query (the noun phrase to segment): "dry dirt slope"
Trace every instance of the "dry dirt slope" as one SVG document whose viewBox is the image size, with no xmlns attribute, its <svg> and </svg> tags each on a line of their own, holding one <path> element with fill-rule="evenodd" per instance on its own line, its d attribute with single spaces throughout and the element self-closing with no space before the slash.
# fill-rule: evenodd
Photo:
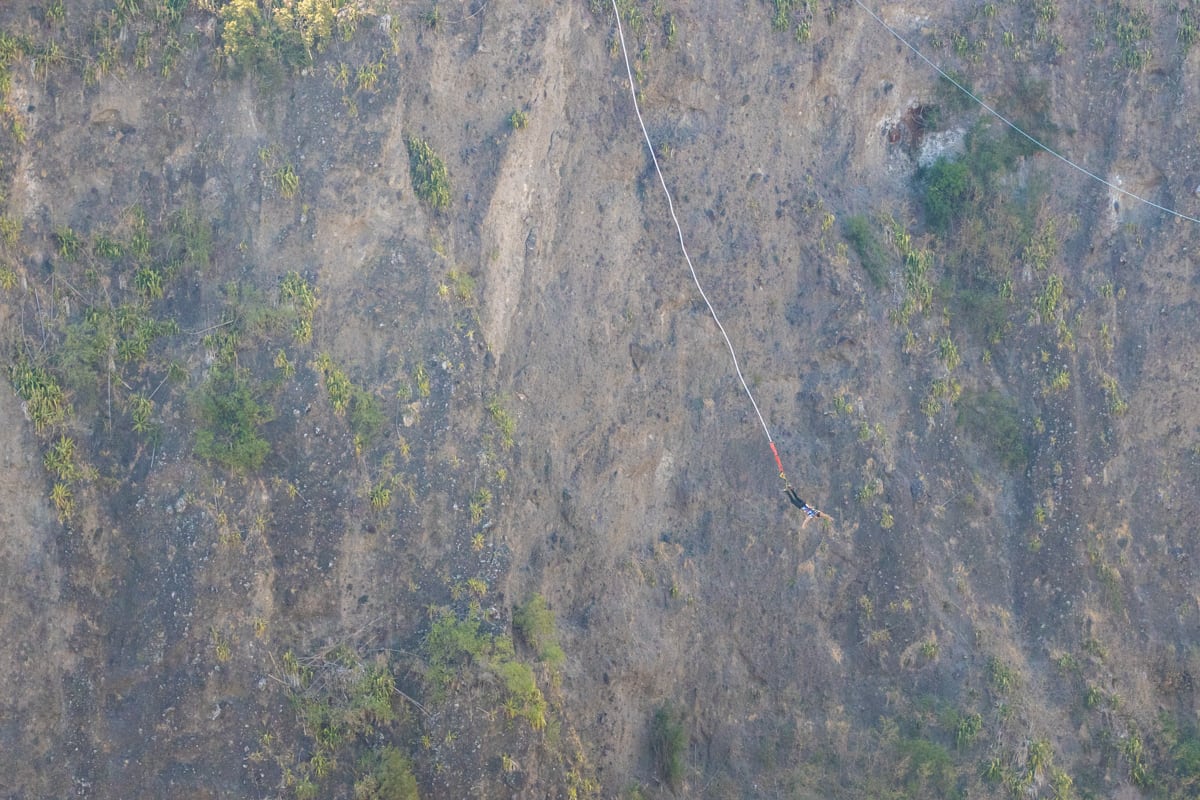
<svg viewBox="0 0 1200 800">
<path fill-rule="evenodd" d="M 16 401 L 5 404 L 5 660 L 19 677 L 4 734 L 11 796 L 115 796 L 299 794 L 282 771 L 323 752 L 301 730 L 277 681 L 283 652 L 313 653 L 336 641 L 412 654 L 387 661 L 401 688 L 434 711 L 389 724 L 359 743 L 406 750 L 425 796 L 668 793 L 669 768 L 651 746 L 651 716 L 668 702 L 687 734 L 674 787 L 687 796 L 1147 795 L 1187 796 L 1195 737 L 1197 436 L 1194 228 L 1110 194 L 1044 156 L 1024 155 L 987 174 L 964 219 L 931 236 L 914 188 L 916 141 L 938 131 L 957 141 L 980 120 L 855 6 L 793 7 L 773 31 L 776 4 L 627 5 L 649 126 L 660 143 L 690 247 L 798 487 L 836 517 L 836 525 L 798 527 L 719 337 L 690 283 L 634 124 L 607 13 L 572 4 L 451 10 L 394 6 L 391 32 L 372 23 L 319 58 L 306 75 L 235 76 L 212 65 L 222 28 L 210 12 L 191 8 L 180 23 L 191 38 L 171 77 L 135 65 L 137 33 L 166 35 L 144 15 L 125 22 L 123 67 L 90 84 L 68 64 L 42 74 L 34 56 L 17 62 L 9 102 L 30 136 L 5 143 L 6 216 L 24 223 L 4 258 L 20 281 L 3 295 L 13 360 L 24 350 L 59 368 L 47 336 L 100 297 L 132 297 L 133 266 L 67 262 L 58 231 L 131 236 L 128 209 L 140 204 L 157 232 L 183 207 L 212 224 L 211 258 L 189 266 L 150 308 L 181 323 L 144 367 L 123 367 L 115 407 L 154 389 L 174 358 L 188 378 L 156 399 L 162 440 L 142 443 L 102 400 L 76 388 L 77 418 L 64 426 L 99 476 L 78 481 L 75 518 L 57 523 L 41 456 L 58 432 L 35 435 Z M 1123 60 L 1140 8 L 1107 5 L 1086 18 L 1049 3 L 969 10 L 930 4 L 887 10 L 887 20 L 1110 180 L 1193 214 L 1200 172 L 1188 110 L 1196 108 L 1196 59 L 1179 35 L 1188 18 L 1159 8 L 1131 51 L 1150 55 L 1135 67 Z M 565 663 L 537 675 L 552 704 L 550 734 L 484 712 L 496 679 L 464 667 L 458 704 L 437 700 L 423 673 L 430 606 L 465 608 L 465 580 L 482 579 L 481 610 L 503 632 L 513 606 L 539 591 L 556 610 Z M 266 386 L 277 348 L 299 365 L 296 379 L 270 389 L 272 454 L 261 469 L 239 477 L 193 457 L 197 400 L 212 372 L 213 346 L 198 336 L 239 308 L 240 360 Z M 320 295 L 310 344 L 249 326 L 254 290 L 271 303 L 286 271 L 300 271 Z M 317 359 L 323 352 L 378 400 L 390 424 L 356 456 L 352 428 L 331 410 Z M 448 164 L 452 204 L 439 214 L 413 196 L 406 137 L 426 138 Z M 40 10 L 6 9 L 5 28 L 47 41 L 85 42 L 99 3 L 55 25 Z M 880 253 L 880 287 L 843 234 L 858 217 Z M 486 406 L 497 397 L 517 421 L 513 450 L 495 444 Z M 365 770 L 343 752 L 322 790 L 345 797 Z M 396 503 L 376 514 L 366 491 L 393 474 Z M 962 409 L 1012 423 L 1017 433 L 989 447 L 990 427 Z M 264 727 L 297 749 L 259 758 Z M 337 76 L 384 63 L 370 89 Z M 493 493 L 482 519 L 467 511 L 483 485 Z M 285 164 L 299 177 L 296 197 L 281 192 Z"/>
<path fill-rule="evenodd" d="M 586 415 L 537 421 L 543 431 L 564 430 L 538 468 L 554 476 L 523 529 L 555 531 L 530 559 L 533 578 L 580 627 L 587 665 L 577 696 L 603 698 L 597 727 L 626 754 L 644 753 L 647 709 L 666 696 L 688 708 L 701 785 L 745 785 L 791 759 L 839 763 L 869 720 L 908 717 L 899 750 L 954 730 L 953 714 L 984 716 L 984 746 L 961 760 L 995 759 L 1013 773 L 1026 769 L 1028 742 L 1050 741 L 1060 768 L 1102 795 L 1137 771 L 1121 744 L 1148 735 L 1159 709 L 1178 709 L 1188 725 L 1196 606 L 1193 576 L 1195 485 L 1194 381 L 1169 393 L 1179 405 L 1163 415 L 1157 374 L 1195 357 L 1195 338 L 1166 321 L 1152 346 L 1139 319 L 1186 319 L 1196 298 L 1190 227 L 1117 200 L 1042 157 L 1029 159 L 991 191 L 1033 195 L 1039 182 L 1070 189 L 1032 200 L 1057 249 L 1048 268 L 1064 279 L 1068 304 L 1058 327 L 1028 316 L 1050 282 L 1028 242 L 1006 254 L 1016 301 L 998 344 L 972 333 L 971 312 L 940 293 L 929 324 L 896 327 L 907 276 L 898 263 L 883 293 L 839 253 L 826 215 L 891 213 L 902 222 L 920 219 L 906 196 L 914 164 L 889 144 L 889 133 L 913 106 L 942 104 L 948 129 L 972 126 L 897 45 L 853 8 L 841 8 L 801 53 L 762 24 L 741 25 L 743 9 L 691 10 L 681 48 L 653 66 L 644 92 L 652 129 L 673 148 L 668 163 L 695 251 L 728 318 L 795 476 L 840 519 L 835 531 L 792 538 L 796 522 L 778 502 L 769 461 L 713 331 L 686 282 L 654 183 L 642 174 L 644 237 L 633 249 L 634 277 L 650 285 L 633 309 L 626 365 L 617 317 L 597 332 L 604 309 L 564 315 L 583 330 L 564 338 L 558 316 L 537 314 L 516 380 L 560 381 Z M 1143 45 L 1157 54 L 1143 72 L 1130 75 L 1112 66 L 1119 53 L 1077 37 L 1063 11 L 1053 70 L 1004 54 L 956 65 L 991 96 L 1026 102 L 1019 80 L 1039 81 L 1060 142 L 1116 181 L 1190 210 L 1195 145 L 1133 134 L 1194 101 L 1186 77 L 1196 66 L 1165 33 Z M 1033 453 L 1028 470 L 1004 471 L 943 412 L 928 418 L 918 407 L 950 364 L 938 355 L 947 339 L 961 348 L 964 364 L 951 370 L 969 393 L 993 389 L 1016 399 L 1022 438 Z M 991 23 L 930 11 L 940 24 L 897 11 L 891 21 L 915 36 L 1000 43 L 1007 27 L 1027 53 L 1051 49 L 1020 12 Z M 1138 703 L 1140 712 L 1081 721 L 1079 709 L 1104 704 L 1088 688 Z M 977 257 L 931 241 L 944 282 Z M 884 780 L 903 787 L 920 771 L 904 759 Z M 1018 701 L 1006 700 L 1008 667 L 1020 674 Z M 614 147 L 641 164 L 636 134 Z M 598 563 L 611 565 L 600 587 L 585 592 Z M 578 280 L 586 290 L 602 279 L 587 269 Z M 1179 774 L 1168 774 L 1159 789 L 1181 785 Z M 554 306 L 575 308 L 569 289 Z M 1165 445 L 1171 424 L 1184 438 Z M 1054 388 L 1064 370 L 1071 386 Z"/>
</svg>

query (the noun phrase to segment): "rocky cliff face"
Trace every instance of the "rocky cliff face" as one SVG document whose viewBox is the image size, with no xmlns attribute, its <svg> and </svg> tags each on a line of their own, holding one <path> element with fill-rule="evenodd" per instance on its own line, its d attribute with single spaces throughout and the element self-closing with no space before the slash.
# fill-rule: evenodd
<svg viewBox="0 0 1200 800">
<path fill-rule="evenodd" d="M 1119 191 L 1195 218 L 1200 166 L 1189 121 L 1198 100 L 1192 7 L 922 4 L 881 8 L 882 20 L 1030 134 L 1095 174 L 1089 177 L 1009 130 L 938 76 L 858 4 L 620 4 L 640 99 L 695 264 L 799 493 L 833 517 L 807 524 L 785 500 L 763 432 L 688 271 L 635 120 L 611 11 L 603 3 L 437 6 L 143 2 L 24 5 L 0 10 L 5 88 L 0 311 L 11 388 L 3 397 L 1 662 L 8 673 L 1 785 L 9 796 L 447 796 L 1188 796 L 1200 778 L 1196 724 L 1198 386 L 1194 222 Z"/>
</svg>

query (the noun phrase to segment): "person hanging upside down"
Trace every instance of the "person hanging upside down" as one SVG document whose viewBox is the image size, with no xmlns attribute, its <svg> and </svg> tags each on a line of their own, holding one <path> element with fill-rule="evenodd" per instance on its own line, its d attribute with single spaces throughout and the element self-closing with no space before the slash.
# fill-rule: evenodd
<svg viewBox="0 0 1200 800">
<path fill-rule="evenodd" d="M 811 518 L 820 518 L 833 519 L 826 514 L 812 507 L 800 498 L 789 482 L 784 490 L 787 495 L 790 502 L 806 514 L 805 518 L 801 526 L 804 527 Z"/>
</svg>

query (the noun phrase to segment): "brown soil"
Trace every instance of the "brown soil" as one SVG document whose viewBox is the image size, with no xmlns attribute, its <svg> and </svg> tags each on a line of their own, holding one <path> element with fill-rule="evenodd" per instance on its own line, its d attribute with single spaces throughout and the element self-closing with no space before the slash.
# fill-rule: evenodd
<svg viewBox="0 0 1200 800">
<path fill-rule="evenodd" d="M 771 4 L 684 4 L 666 8 L 679 32 L 668 45 L 662 11 L 642 3 L 640 96 L 702 282 L 730 335 L 794 484 L 836 521 L 801 527 L 716 328 L 692 284 L 635 122 L 609 16 L 576 3 L 443 7 L 435 30 L 418 7 L 402 8 L 396 48 L 374 20 L 299 75 L 237 77 L 215 64 L 202 10 L 184 17 L 198 37 L 169 79 L 129 63 L 90 86 L 68 66 L 39 79 L 27 61 L 11 75 L 28 142 L 5 142 L 6 215 L 24 221 L 20 240 L 3 254 L 24 282 L 0 295 L 0 324 L 15 353 L 39 344 L 73 295 L 49 289 L 68 273 L 53 232 L 116 229 L 136 202 L 156 226 L 187 205 L 213 223 L 212 263 L 179 276 L 159 305 L 183 330 L 163 346 L 189 377 L 156 397 L 163 437 L 153 444 L 95 414 L 67 425 L 98 474 L 78 485 L 74 519 L 58 522 L 42 457 L 51 438 L 35 433 L 13 392 L 0 392 L 0 669 L 12 678 L 0 714 L 0 794 L 15 797 L 293 796 L 277 761 L 255 759 L 264 731 L 305 744 L 280 677 L 284 652 L 313 653 L 340 642 L 377 655 L 428 714 L 397 698 L 403 719 L 358 743 L 406 750 L 425 797 L 671 794 L 650 746 L 650 719 L 665 702 L 681 712 L 688 735 L 680 797 L 1006 796 L 978 775 L 981 761 L 1023 775 L 1031 741 L 1049 740 L 1055 766 L 1093 796 L 1137 796 L 1126 739 L 1140 734 L 1166 797 L 1178 779 L 1160 716 L 1194 728 L 1200 623 L 1196 578 L 1200 393 L 1193 225 L 1112 193 L 1044 154 L 1023 156 L 988 189 L 996 198 L 971 259 L 926 229 L 914 186 L 922 137 L 975 125 L 980 111 L 954 103 L 926 68 L 852 4 L 818 9 L 808 42 L 771 29 Z M 1193 146 L 1198 56 L 1155 27 L 1150 64 L 1133 73 L 1114 69 L 1115 43 L 1096 49 L 1082 13 L 1062 6 L 1050 27 L 1063 48 L 1035 36 L 1032 10 L 1005 5 L 993 21 L 940 3 L 889 9 L 888 20 L 997 101 L 1047 108 L 1057 144 L 1113 183 L 1194 215 L 1200 162 Z M 202 334 L 223 323 L 232 281 L 270 297 L 290 269 L 309 277 L 320 295 L 311 345 L 263 336 L 237 358 L 265 383 L 281 347 L 297 365 L 296 377 L 269 390 L 271 452 L 261 471 L 238 477 L 193 456 L 197 396 L 212 365 Z M 536 592 L 549 599 L 566 659 L 559 671 L 536 667 L 553 723 L 541 733 L 499 711 L 494 675 L 465 669 L 448 700 L 431 697 L 421 644 L 435 606 L 465 606 L 458 591 L 469 577 L 487 583 L 479 606 L 495 632 L 509 633 L 512 608 Z M 1003 256 L 1012 269 L 1004 336 L 991 342 L 956 292 L 1022 197 L 1038 222 L 1053 222 L 1054 253 L 1040 266 L 1025 245 Z M 938 381 L 954 379 L 966 402 L 992 389 L 1013 402 L 1028 461 L 1013 469 L 961 422 L 951 400 L 929 415 L 921 408 Z M 377 398 L 388 416 L 383 434 L 358 454 L 349 420 L 333 412 L 314 361 L 323 352 Z M 934 254 L 935 303 L 902 324 L 906 265 L 880 219 L 887 214 Z M 434 213 L 413 194 L 406 137 L 426 138 L 446 161 L 453 192 L 450 210 Z M 875 286 L 841 233 L 854 215 L 866 215 L 888 253 L 886 285 Z M 63 30 L 21 7 L 0 9 L 0 27 L 46 37 L 84 36 L 90 13 L 71 8 Z M 387 65 L 374 92 L 338 87 L 333 69 L 383 55 Z M 1051 273 L 1064 281 L 1060 325 L 1037 317 L 1035 305 Z M 932 741 L 952 764 L 944 785 L 905 746 Z M 487 404 L 497 399 L 516 420 L 515 447 L 504 448 Z M 349 798 L 359 767 L 347 757 L 323 791 Z M 399 477 L 390 507 L 374 511 L 368 493 L 390 469 Z M 298 195 L 282 197 L 272 175 L 286 162 L 298 173 Z M 976 740 L 956 741 L 956 722 L 976 712 L 983 723 Z M 1052 796 L 1049 768 L 1029 779 L 1035 796 Z M 482 486 L 494 497 L 479 519 L 467 510 Z M 126 372 L 146 392 L 165 372 Z M 988 46 L 960 59 L 954 34 Z M 956 343 L 960 366 L 939 357 L 946 338 Z M 413 390 L 418 367 L 431 378 L 428 397 Z M 1085 706 L 1089 686 L 1111 699 Z"/>
</svg>

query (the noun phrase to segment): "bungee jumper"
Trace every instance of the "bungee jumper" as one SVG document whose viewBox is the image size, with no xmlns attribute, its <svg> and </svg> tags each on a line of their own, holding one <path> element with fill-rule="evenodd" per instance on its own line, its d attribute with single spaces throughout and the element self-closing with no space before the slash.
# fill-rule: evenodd
<svg viewBox="0 0 1200 800">
<path fill-rule="evenodd" d="M 811 518 L 823 518 L 833 520 L 830 516 L 819 510 L 811 507 L 800 497 L 790 483 L 787 483 L 784 491 L 792 504 L 805 513 L 805 518 L 800 527 L 804 527 Z"/>
<path fill-rule="evenodd" d="M 808 505 L 798 494 L 788 479 L 784 470 L 783 465 L 774 441 L 769 439 L 769 445 L 779 471 L 779 477 L 785 484 L 784 492 L 792 504 L 805 513 L 805 518 L 800 527 L 804 527 L 811 518 L 823 518 L 832 521 L 832 517 L 825 513 Z"/>
</svg>

